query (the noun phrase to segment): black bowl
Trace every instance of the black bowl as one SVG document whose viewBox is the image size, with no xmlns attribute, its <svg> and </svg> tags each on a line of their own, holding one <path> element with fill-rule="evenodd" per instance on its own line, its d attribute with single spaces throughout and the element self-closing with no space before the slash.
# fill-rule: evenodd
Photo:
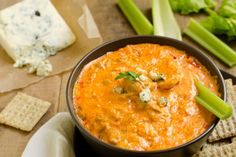
<svg viewBox="0 0 236 157">
<path fill-rule="evenodd" d="M 154 43 L 162 45 L 168 45 L 184 51 L 188 54 L 195 57 L 210 71 L 212 75 L 217 76 L 217 79 L 222 99 L 225 100 L 226 96 L 225 87 L 224 83 L 223 78 L 219 70 L 213 62 L 205 55 L 197 49 L 181 41 L 176 40 L 171 38 L 156 36 L 135 36 L 122 39 L 104 43 L 91 51 L 84 57 L 78 63 L 73 70 L 69 78 L 67 86 L 66 95 L 68 107 L 71 115 L 76 125 L 81 133 L 93 149 L 103 156 L 106 157 L 142 157 L 140 156 L 147 157 L 185 157 L 183 156 L 189 157 L 201 148 L 201 147 L 206 141 L 208 137 L 220 119 L 216 118 L 210 127 L 200 135 L 194 139 L 188 142 L 183 144 L 176 147 L 171 148 L 162 150 L 146 151 L 136 151 L 125 149 L 119 148 L 112 145 L 106 143 L 98 139 L 89 133 L 83 126 L 80 119 L 76 115 L 73 104 L 73 90 L 74 86 L 83 67 L 91 61 L 107 53 L 108 52 L 117 50 L 129 44 L 150 43 Z"/>
</svg>

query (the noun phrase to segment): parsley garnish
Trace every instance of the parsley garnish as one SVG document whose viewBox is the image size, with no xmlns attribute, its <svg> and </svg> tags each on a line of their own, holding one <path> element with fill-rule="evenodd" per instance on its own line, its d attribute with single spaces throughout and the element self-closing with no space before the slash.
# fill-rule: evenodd
<svg viewBox="0 0 236 157">
<path fill-rule="evenodd" d="M 138 79 L 141 74 L 138 74 L 134 72 L 130 71 L 126 72 L 123 72 L 119 73 L 119 75 L 114 79 L 117 80 L 122 78 L 127 79 L 131 81 L 136 81 L 137 77 Z"/>
</svg>

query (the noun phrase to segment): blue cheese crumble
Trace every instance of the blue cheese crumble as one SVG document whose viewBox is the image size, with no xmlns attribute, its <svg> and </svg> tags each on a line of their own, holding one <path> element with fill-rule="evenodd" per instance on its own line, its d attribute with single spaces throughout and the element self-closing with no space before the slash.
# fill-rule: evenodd
<svg viewBox="0 0 236 157">
<path fill-rule="evenodd" d="M 40 76 L 48 75 L 52 70 L 52 65 L 47 59 L 49 56 L 54 55 L 59 51 L 67 47 L 72 44 L 75 40 L 75 36 L 71 30 L 57 11 L 53 5 L 49 0 L 25 0 L 20 2 L 1 11 L 0 12 L 0 43 L 7 53 L 12 57 L 15 62 L 14 67 L 27 67 L 29 73 L 35 73 Z"/>
<path fill-rule="evenodd" d="M 147 87 L 145 88 L 139 93 L 139 97 L 142 102 L 146 103 L 150 101 L 151 99 L 151 92 L 149 88 Z"/>
</svg>

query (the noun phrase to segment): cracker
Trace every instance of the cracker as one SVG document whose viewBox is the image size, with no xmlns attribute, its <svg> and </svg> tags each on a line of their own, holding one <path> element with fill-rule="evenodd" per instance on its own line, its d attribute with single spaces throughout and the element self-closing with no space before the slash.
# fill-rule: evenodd
<svg viewBox="0 0 236 157">
<path fill-rule="evenodd" d="M 209 142 L 212 142 L 231 137 L 236 136 L 236 102 L 234 89 L 231 78 L 227 80 L 225 80 L 227 96 L 227 102 L 233 106 L 233 113 L 232 117 L 229 118 L 225 120 L 220 120 L 219 122 L 208 139 Z"/>
<path fill-rule="evenodd" d="M 212 143 L 208 142 L 207 142 L 203 145 L 202 150 L 206 149 L 207 148 L 211 148 L 216 147 L 214 148 L 219 147 L 220 147 L 231 143 L 231 139 L 224 139 L 224 140 L 213 142 Z"/>
<path fill-rule="evenodd" d="M 26 131 L 31 131 L 36 124 L 46 112 L 49 108 L 51 104 L 49 102 L 41 100 L 37 98 L 19 92 L 9 103 L 3 110 L 0 114 L 0 123 L 1 123 L 20 129 Z"/>
<path fill-rule="evenodd" d="M 236 137 L 233 137 L 231 140 L 231 141 L 236 143 Z"/>
<path fill-rule="evenodd" d="M 228 144 L 221 146 L 215 147 L 217 146 L 209 147 L 208 147 L 198 152 L 194 155 L 192 156 L 195 157 L 236 157 L 236 143 L 230 143 L 232 144 Z"/>
</svg>

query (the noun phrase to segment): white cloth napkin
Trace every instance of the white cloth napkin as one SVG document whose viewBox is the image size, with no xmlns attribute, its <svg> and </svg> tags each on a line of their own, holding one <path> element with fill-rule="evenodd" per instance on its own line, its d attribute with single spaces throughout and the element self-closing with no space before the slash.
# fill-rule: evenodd
<svg viewBox="0 0 236 157">
<path fill-rule="evenodd" d="M 75 157 L 73 146 L 73 145 L 74 124 L 71 117 L 68 113 L 64 112 L 56 114 L 53 118 L 52 118 L 45 124 L 32 136 L 25 149 L 22 155 L 22 157 Z"/>
</svg>

